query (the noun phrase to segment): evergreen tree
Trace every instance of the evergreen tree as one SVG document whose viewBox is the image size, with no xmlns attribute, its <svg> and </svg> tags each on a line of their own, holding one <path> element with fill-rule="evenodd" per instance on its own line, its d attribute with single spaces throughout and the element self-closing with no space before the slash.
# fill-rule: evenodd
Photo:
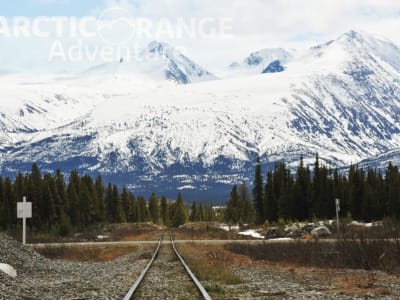
<svg viewBox="0 0 400 300">
<path fill-rule="evenodd" d="M 11 228 L 14 223 L 15 225 L 16 221 L 16 202 L 14 198 L 14 194 L 12 185 L 11 181 L 8 177 L 4 180 L 2 189 L 3 191 L 2 195 L 3 201 L 3 205 L 5 221 L 4 221 L 6 229 L 7 228 Z"/>
<path fill-rule="evenodd" d="M 132 210 L 132 204 L 131 200 L 132 200 L 125 186 L 124 186 L 122 190 L 121 198 L 122 208 L 125 214 L 127 222 L 128 220 L 129 222 L 133 213 Z"/>
<path fill-rule="evenodd" d="M 310 188 L 311 182 L 310 177 L 310 173 L 308 169 L 304 167 L 303 157 L 301 155 L 300 160 L 300 164 L 297 169 L 296 180 L 294 186 L 294 192 L 295 198 L 293 199 L 294 205 L 293 215 L 296 220 L 304 220 L 309 218 L 308 211 L 308 200 L 310 197 Z"/>
<path fill-rule="evenodd" d="M 228 201 L 225 213 L 225 219 L 228 223 L 229 222 L 236 224 L 240 222 L 238 221 L 242 221 L 241 218 L 242 205 L 238 191 L 237 187 L 235 184 L 232 189 L 230 200 Z"/>
<path fill-rule="evenodd" d="M 113 221 L 117 223 L 125 223 L 126 221 L 126 216 L 124 211 L 123 210 L 122 205 L 121 198 L 119 194 L 117 185 L 113 185 L 112 195 L 113 207 L 114 208 L 113 215 Z"/>
<path fill-rule="evenodd" d="M 95 183 L 95 196 L 98 202 L 98 210 L 99 208 L 98 217 L 98 221 L 101 222 L 106 220 L 108 215 L 106 211 L 105 194 L 105 189 L 102 178 L 101 176 L 97 176 Z"/>
<path fill-rule="evenodd" d="M 172 222 L 172 226 L 177 227 L 184 224 L 188 221 L 188 213 L 183 200 L 181 193 L 179 193 L 178 196 L 176 203 L 175 202 L 173 217 Z"/>
<path fill-rule="evenodd" d="M 268 171 L 270 172 L 267 172 L 267 181 L 265 186 L 264 199 L 265 197 L 264 204 L 265 211 L 264 213 L 265 217 L 268 221 L 273 222 L 278 220 L 278 207 L 277 198 L 275 194 L 274 185 L 275 187 L 274 180 L 274 176 L 272 171 Z"/>
<path fill-rule="evenodd" d="M 400 181 L 399 170 L 397 166 L 393 166 L 392 163 L 389 163 L 386 174 L 386 184 L 387 206 L 387 215 L 397 218 L 400 218 Z"/>
<path fill-rule="evenodd" d="M 193 222 L 200 221 L 198 207 L 196 202 L 194 201 L 192 204 L 190 211 L 190 216 L 189 218 L 191 222 Z"/>
<path fill-rule="evenodd" d="M 170 225 L 169 210 L 169 205 L 167 200 L 165 196 L 162 196 L 161 199 L 161 216 L 163 224 L 163 225 L 168 226 Z"/>
<path fill-rule="evenodd" d="M 7 228 L 9 224 L 9 220 L 10 218 L 8 208 L 7 210 L 8 205 L 5 200 L 3 190 L 3 179 L 0 175 L 0 228 L 3 229 L 7 229 Z"/>
<path fill-rule="evenodd" d="M 159 202 L 157 197 L 155 193 L 152 193 L 152 194 L 149 201 L 149 209 L 151 217 L 152 222 L 155 224 L 159 224 L 160 213 Z"/>
<path fill-rule="evenodd" d="M 40 213 L 43 205 L 42 202 L 42 193 L 41 189 L 42 185 L 42 179 L 40 171 L 37 164 L 33 164 L 31 170 L 30 177 L 29 175 L 28 191 L 27 195 L 28 201 L 32 202 L 32 219 L 30 223 L 32 227 L 37 228 L 35 229 L 40 229 L 42 222 Z"/>
<path fill-rule="evenodd" d="M 256 211 L 256 224 L 262 224 L 264 221 L 264 209 L 263 205 L 264 200 L 263 191 L 263 185 L 262 168 L 259 157 L 257 157 L 257 159 L 255 167 L 255 172 L 253 190 L 253 195 L 254 207 Z"/>
<path fill-rule="evenodd" d="M 55 223 L 56 214 L 55 213 L 55 205 L 53 196 L 51 192 L 49 183 L 48 174 L 47 175 L 46 173 L 44 181 L 43 179 L 42 194 L 42 204 L 40 212 L 40 216 L 42 221 L 42 226 L 45 226 L 47 230 L 50 230 L 52 225 Z"/>
<path fill-rule="evenodd" d="M 247 224 L 252 224 L 256 221 L 255 220 L 256 213 L 252 203 L 249 191 L 246 183 L 244 182 L 243 181 L 239 187 L 239 194 L 241 205 L 241 213 L 240 211 L 242 221 Z M 263 213 L 263 218 L 265 218 L 265 213 Z M 263 207 L 265 210 L 265 207 L 263 203 Z"/>
</svg>

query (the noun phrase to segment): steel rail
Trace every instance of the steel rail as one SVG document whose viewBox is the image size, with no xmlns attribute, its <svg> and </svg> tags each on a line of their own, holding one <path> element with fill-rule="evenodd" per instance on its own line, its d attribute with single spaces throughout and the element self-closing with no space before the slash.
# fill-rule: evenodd
<svg viewBox="0 0 400 300">
<path fill-rule="evenodd" d="M 189 275 L 191 279 L 194 283 L 201 294 L 205 300 L 212 300 L 212 299 L 207 292 L 200 282 L 192 272 L 186 263 L 183 258 L 179 253 L 175 246 L 175 244 L 173 240 L 171 233 L 170 235 L 171 243 L 174 250 L 181 263 Z"/>
<path fill-rule="evenodd" d="M 152 265 L 158 255 L 160 249 L 164 234 L 163 234 L 160 239 L 158 243 L 157 247 L 150 261 L 147 265 L 146 267 L 132 286 L 128 292 L 123 299 L 124 300 L 131 300 L 134 294 L 139 286 L 142 282 L 146 274 Z"/>
<path fill-rule="evenodd" d="M 126 295 L 122 300 L 129 300 L 134 299 L 134 295 L 140 285 L 143 281 L 145 276 L 151 267 L 153 263 L 157 257 L 161 247 L 161 244 L 163 240 L 164 234 L 163 234 L 158 243 L 157 249 L 155 251 L 151 259 L 146 267 L 132 286 Z M 192 272 L 176 248 L 171 233 L 170 238 L 171 244 L 175 254 L 178 258 L 184 268 L 200 293 L 205 300 L 212 300 L 212 299 L 207 292 L 200 282 Z"/>
</svg>

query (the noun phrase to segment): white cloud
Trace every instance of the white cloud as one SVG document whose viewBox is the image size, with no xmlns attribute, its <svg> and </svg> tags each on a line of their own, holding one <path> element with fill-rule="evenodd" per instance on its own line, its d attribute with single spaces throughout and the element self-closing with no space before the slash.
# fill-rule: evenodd
<svg viewBox="0 0 400 300">
<path fill-rule="evenodd" d="M 351 29 L 369 32 L 384 36 L 400 44 L 400 0 L 394 0 L 245 0 L 103 0 L 102 5 L 93 9 L 92 13 L 99 16 L 104 9 L 118 6 L 130 11 L 134 17 L 150 18 L 155 24 L 160 18 L 169 19 L 172 23 L 179 18 L 195 18 L 200 19 L 205 17 L 220 18 L 231 18 L 233 23 L 233 38 L 229 39 L 219 38 L 211 39 L 193 38 L 161 38 L 161 40 L 185 49 L 188 56 L 212 71 L 228 65 L 233 61 L 241 60 L 251 52 L 270 47 L 281 47 L 300 48 L 310 46 L 336 38 L 341 34 Z M 43 3 L 58 3 L 72 0 L 30 0 Z M 142 45 L 149 41 L 136 39 L 132 42 Z M 97 43 L 98 39 L 90 42 Z"/>
<path fill-rule="evenodd" d="M 207 66 L 218 64 L 221 66 L 227 64 L 231 60 L 238 59 L 238 55 L 245 55 L 249 52 L 265 47 L 289 47 L 308 46 L 335 38 L 342 33 L 351 29 L 362 30 L 379 34 L 400 43 L 400 13 L 400 1 L 395 0 L 288 0 L 150 0 L 141 1 L 133 0 L 105 0 L 103 7 L 120 6 L 132 10 L 135 16 L 154 19 L 167 18 L 171 20 L 182 17 L 188 18 L 193 17 L 212 17 L 216 18 L 225 17 L 232 18 L 233 22 L 234 40 L 216 40 L 212 41 L 183 39 L 168 41 L 187 48 L 191 55 Z"/>
</svg>

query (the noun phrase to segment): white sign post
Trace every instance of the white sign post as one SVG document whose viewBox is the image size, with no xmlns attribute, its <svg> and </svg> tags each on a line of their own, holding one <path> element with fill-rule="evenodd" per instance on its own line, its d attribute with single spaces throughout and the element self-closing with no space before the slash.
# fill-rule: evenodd
<svg viewBox="0 0 400 300">
<path fill-rule="evenodd" d="M 32 202 L 26 202 L 26 198 L 24 195 L 23 200 L 23 202 L 18 202 L 17 205 L 17 218 L 22 218 L 23 220 L 23 229 L 22 240 L 23 244 L 26 244 L 26 218 L 32 218 Z"/>
<path fill-rule="evenodd" d="M 339 233 L 339 219 L 340 203 L 340 199 L 335 199 L 336 209 L 337 226 L 337 233 Z"/>
</svg>

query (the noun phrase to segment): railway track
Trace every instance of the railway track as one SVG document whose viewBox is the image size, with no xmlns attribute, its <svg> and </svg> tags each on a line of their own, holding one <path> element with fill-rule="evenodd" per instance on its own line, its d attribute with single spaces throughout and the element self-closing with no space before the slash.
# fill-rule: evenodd
<svg viewBox="0 0 400 300">
<path fill-rule="evenodd" d="M 211 300 L 211 298 L 187 265 L 182 257 L 177 250 L 171 234 L 163 234 L 160 238 L 155 251 L 152 257 L 146 267 L 123 299 L 125 300 L 138 299 L 201 299 Z"/>
</svg>

